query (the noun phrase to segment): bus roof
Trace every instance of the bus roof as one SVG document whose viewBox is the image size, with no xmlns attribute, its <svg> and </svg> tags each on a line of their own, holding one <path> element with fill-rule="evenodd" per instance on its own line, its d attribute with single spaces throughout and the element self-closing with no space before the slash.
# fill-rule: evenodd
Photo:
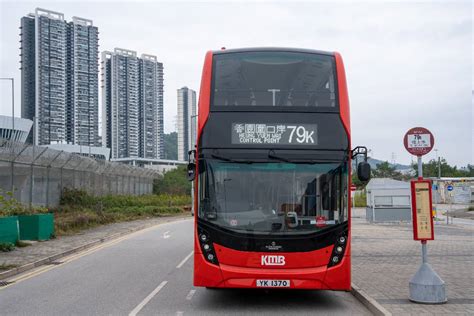
<svg viewBox="0 0 474 316">
<path fill-rule="evenodd" d="M 287 52 L 308 53 L 326 55 L 330 56 L 334 56 L 336 54 L 333 52 L 329 52 L 317 50 L 299 48 L 277 47 L 251 47 L 249 48 L 226 49 L 216 50 L 212 51 L 212 53 L 217 55 L 220 54 L 234 53 L 255 52 L 269 52 L 267 51 L 276 52 Z"/>
</svg>

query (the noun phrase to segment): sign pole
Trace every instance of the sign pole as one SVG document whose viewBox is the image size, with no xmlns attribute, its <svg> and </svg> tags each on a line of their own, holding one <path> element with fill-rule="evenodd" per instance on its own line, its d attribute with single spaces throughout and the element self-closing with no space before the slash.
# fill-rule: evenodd
<svg viewBox="0 0 474 316">
<path fill-rule="evenodd" d="M 409 281 L 409 300 L 416 303 L 433 304 L 441 304 L 447 302 L 445 287 L 445 283 L 433 269 L 428 262 L 427 253 L 427 240 L 434 240 L 434 232 L 432 208 L 432 182 L 429 180 L 423 180 L 422 156 L 426 154 L 432 150 L 434 143 L 434 138 L 431 132 L 425 128 L 421 127 L 416 127 L 411 129 L 405 134 L 404 141 L 404 145 L 408 152 L 417 156 L 418 168 L 418 180 L 411 180 L 412 216 L 414 240 L 420 240 L 422 247 L 422 263 L 416 273 Z"/>
<path fill-rule="evenodd" d="M 427 257 L 427 242 L 426 240 L 422 240 L 421 242 L 422 248 L 422 263 L 425 264 L 428 262 Z M 418 170 L 418 180 L 423 180 L 422 160 L 422 156 L 420 155 L 417 156 Z"/>
</svg>

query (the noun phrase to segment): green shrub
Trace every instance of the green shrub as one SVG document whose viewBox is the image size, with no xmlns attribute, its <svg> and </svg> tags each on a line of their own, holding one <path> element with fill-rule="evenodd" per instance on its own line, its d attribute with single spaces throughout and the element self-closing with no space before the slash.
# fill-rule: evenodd
<svg viewBox="0 0 474 316">
<path fill-rule="evenodd" d="M 32 208 L 26 207 L 22 205 L 19 201 L 15 199 L 12 191 L 4 191 L 0 189 L 0 216 L 8 216 L 23 215 L 36 214 L 47 213 L 48 209 L 44 207 L 40 207 L 36 206 Z"/>
<path fill-rule="evenodd" d="M 192 194 L 191 193 L 191 183 L 187 179 L 187 167 L 183 165 L 179 165 L 176 169 L 166 172 L 163 177 L 155 180 L 153 184 L 153 193 L 158 194 L 188 195 Z"/>
<path fill-rule="evenodd" d="M 366 195 L 365 191 L 360 192 L 362 193 L 354 193 L 354 203 L 353 207 L 366 207 Z"/>
<path fill-rule="evenodd" d="M 94 197 L 88 194 L 87 191 L 80 189 L 69 188 L 65 187 L 62 192 L 61 194 L 60 201 L 60 205 L 75 205 L 87 207 L 92 205 L 96 202 Z"/>
<path fill-rule="evenodd" d="M 15 245 L 13 243 L 5 242 L 0 242 L 0 251 L 5 252 L 9 252 L 14 250 L 15 249 Z"/>
</svg>

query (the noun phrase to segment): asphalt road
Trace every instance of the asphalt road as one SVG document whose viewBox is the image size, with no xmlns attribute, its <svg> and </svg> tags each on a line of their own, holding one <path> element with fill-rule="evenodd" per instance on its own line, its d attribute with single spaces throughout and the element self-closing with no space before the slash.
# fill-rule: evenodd
<svg viewBox="0 0 474 316">
<path fill-rule="evenodd" d="M 332 314 L 349 314 L 366 315 L 371 313 L 348 292 L 315 291 L 259 290 L 213 290 L 192 287 L 192 253 L 193 247 L 192 238 L 193 230 L 192 219 L 187 219 L 161 225 L 100 246 L 89 251 L 60 260 L 61 264 L 45 266 L 10 280 L 15 282 L 0 288 L 0 315 L 7 315 L 249 315 Z"/>
</svg>

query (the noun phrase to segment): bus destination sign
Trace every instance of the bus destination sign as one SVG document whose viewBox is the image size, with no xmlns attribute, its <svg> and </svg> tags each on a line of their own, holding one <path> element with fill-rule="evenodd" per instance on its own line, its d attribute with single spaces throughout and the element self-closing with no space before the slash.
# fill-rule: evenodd
<svg viewBox="0 0 474 316">
<path fill-rule="evenodd" d="M 412 202 L 412 214 L 413 220 L 414 240 L 434 240 L 434 234 L 432 214 L 431 187 L 431 182 L 428 180 L 411 180 Z"/>
<path fill-rule="evenodd" d="M 318 145 L 317 124 L 296 124 L 274 123 L 232 123 L 232 144 L 247 145 L 259 144 L 296 145 Z"/>
</svg>

